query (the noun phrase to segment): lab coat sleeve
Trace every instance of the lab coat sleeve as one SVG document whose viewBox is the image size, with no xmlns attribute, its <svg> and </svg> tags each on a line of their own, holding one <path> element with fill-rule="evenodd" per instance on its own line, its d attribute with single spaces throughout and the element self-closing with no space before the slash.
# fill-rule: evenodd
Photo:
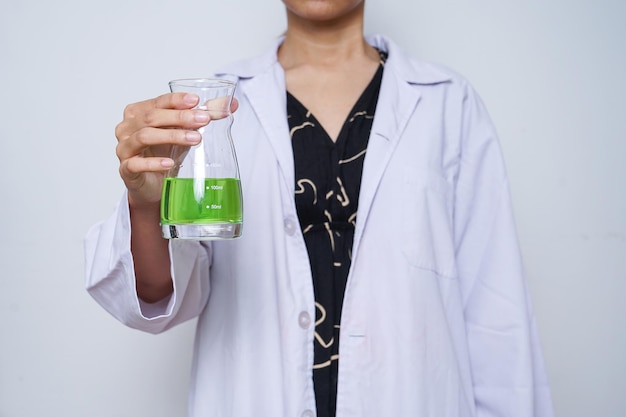
<svg viewBox="0 0 626 417">
<path fill-rule="evenodd" d="M 542 356 L 517 239 L 509 188 L 500 148 L 489 117 L 480 100 L 468 85 L 464 99 L 459 168 L 456 184 L 454 219 L 455 241 L 458 271 L 464 304 L 464 310 L 477 417 L 549 417 L 554 415 Z"/>
<path fill-rule="evenodd" d="M 159 333 L 175 325 L 195 317 L 201 312 L 208 298 L 209 290 L 210 245 L 194 241 L 171 241 L 169 247 L 174 290 L 170 297 L 152 304 L 143 301 L 137 296 L 133 260 L 130 248 L 130 219 L 126 194 L 112 215 L 106 220 L 93 226 L 88 232 L 85 241 L 86 288 L 90 295 L 106 310 L 120 321 L 130 327 L 152 333 Z"/>
</svg>

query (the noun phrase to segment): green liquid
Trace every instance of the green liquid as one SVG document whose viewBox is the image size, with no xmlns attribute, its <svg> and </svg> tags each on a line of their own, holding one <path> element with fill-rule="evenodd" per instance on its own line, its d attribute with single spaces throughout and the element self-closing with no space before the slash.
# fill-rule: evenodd
<svg viewBox="0 0 626 417">
<path fill-rule="evenodd" d="M 194 179 L 188 178 L 165 178 L 161 203 L 161 223 L 166 225 L 189 224 L 234 223 L 242 223 L 242 208 L 240 179 L 232 178 L 215 178 L 199 180 L 198 200 L 194 188 Z"/>
</svg>

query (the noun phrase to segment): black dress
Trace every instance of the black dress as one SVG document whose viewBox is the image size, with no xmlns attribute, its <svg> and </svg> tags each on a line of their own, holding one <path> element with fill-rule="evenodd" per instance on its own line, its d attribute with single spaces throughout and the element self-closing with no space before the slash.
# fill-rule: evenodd
<svg viewBox="0 0 626 417">
<path fill-rule="evenodd" d="M 287 92 L 287 110 L 295 164 L 295 199 L 299 221 L 306 244 L 312 272 L 316 310 L 313 377 L 318 417 L 335 416 L 338 371 L 340 320 L 344 293 L 351 262 L 351 256 L 363 164 L 378 97 L 386 55 L 381 52 L 381 60 L 377 72 L 356 103 L 343 125 L 336 142 L 331 139 L 312 114 L 293 96 Z"/>
</svg>

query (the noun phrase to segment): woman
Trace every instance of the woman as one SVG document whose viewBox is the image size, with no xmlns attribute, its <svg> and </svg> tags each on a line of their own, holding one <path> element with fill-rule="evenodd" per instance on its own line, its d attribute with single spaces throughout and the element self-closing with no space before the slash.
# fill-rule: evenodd
<svg viewBox="0 0 626 417">
<path fill-rule="evenodd" d="M 173 163 L 167 156 L 170 144 L 193 145 L 201 140 L 196 129 L 210 122 L 205 112 L 193 109 L 198 98 L 178 92 L 128 106 L 116 131 L 120 172 L 128 191 L 114 216 L 90 230 L 87 240 L 88 290 L 105 308 L 129 326 L 156 333 L 194 317 L 199 317 L 190 402 L 191 416 L 316 416 L 552 416 L 551 404 L 516 241 L 505 173 L 495 133 L 479 99 L 463 79 L 448 70 L 411 60 L 387 38 L 363 38 L 364 0 L 285 0 L 288 27 L 283 40 L 266 55 L 225 69 L 222 73 L 239 78 L 233 130 L 241 172 L 246 217 L 244 236 L 239 240 L 214 242 L 166 241 L 160 237 L 159 204 L 163 174 Z"/>
</svg>

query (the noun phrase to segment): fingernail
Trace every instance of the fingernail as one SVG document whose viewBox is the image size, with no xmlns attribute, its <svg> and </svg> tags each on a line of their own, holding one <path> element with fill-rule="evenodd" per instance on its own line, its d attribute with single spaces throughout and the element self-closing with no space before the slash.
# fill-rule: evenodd
<svg viewBox="0 0 626 417">
<path fill-rule="evenodd" d="M 189 106 L 195 106 L 198 101 L 198 96 L 197 96 L 194 94 L 186 94 L 183 99 L 184 103 Z"/>
<path fill-rule="evenodd" d="M 195 144 L 201 141 L 201 135 L 199 132 L 195 131 L 187 131 L 185 134 L 185 138 L 187 142 Z"/>
<path fill-rule="evenodd" d="M 196 111 L 194 114 L 194 118 L 196 122 L 205 123 L 209 121 L 210 120 L 209 115 L 209 113 L 205 111 Z"/>
<path fill-rule="evenodd" d="M 160 165 L 165 168 L 171 168 L 173 165 L 173 161 L 170 159 L 163 159 L 160 161 Z"/>
</svg>

